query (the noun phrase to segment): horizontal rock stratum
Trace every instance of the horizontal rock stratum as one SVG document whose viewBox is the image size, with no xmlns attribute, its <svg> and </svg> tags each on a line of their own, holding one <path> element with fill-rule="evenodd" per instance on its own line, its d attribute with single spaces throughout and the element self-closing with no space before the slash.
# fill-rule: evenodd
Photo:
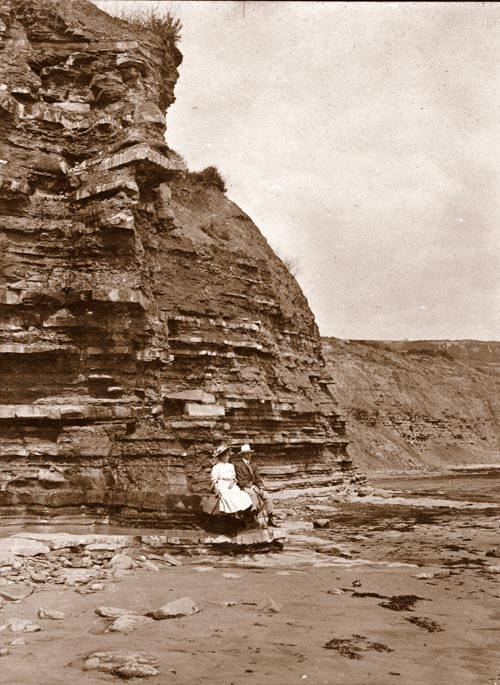
<svg viewBox="0 0 500 685">
<path fill-rule="evenodd" d="M 177 48 L 150 32 L 141 34 L 127 23 L 109 16 L 87 1 L 5 0 L 0 9 L 0 389 L 0 510 L 2 518 L 39 517 L 113 513 L 118 518 L 193 524 L 201 494 L 207 490 L 212 448 L 219 439 L 255 444 L 270 488 L 322 488 L 354 480 L 347 455 L 344 422 L 335 409 L 315 321 L 299 286 L 248 216 L 216 189 L 186 171 L 185 163 L 165 142 L 165 111 L 174 99 L 173 91 L 182 57 Z"/>
</svg>

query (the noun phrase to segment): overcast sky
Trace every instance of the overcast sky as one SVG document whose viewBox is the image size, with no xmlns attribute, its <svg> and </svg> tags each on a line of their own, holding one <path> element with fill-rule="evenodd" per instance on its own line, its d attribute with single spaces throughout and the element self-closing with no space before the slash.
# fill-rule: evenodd
<svg viewBox="0 0 500 685">
<path fill-rule="evenodd" d="M 180 48 L 184 55 L 176 91 L 177 100 L 167 114 L 167 143 L 184 156 L 193 171 L 215 163 L 227 181 L 228 196 L 249 214 L 278 253 L 298 259 L 298 278 L 324 336 L 382 339 L 455 338 L 500 339 L 500 205 L 499 196 L 500 87 L 499 3 L 480 3 L 167 2 L 100 0 L 96 5 L 113 12 L 121 7 L 171 9 L 184 23 Z"/>
</svg>

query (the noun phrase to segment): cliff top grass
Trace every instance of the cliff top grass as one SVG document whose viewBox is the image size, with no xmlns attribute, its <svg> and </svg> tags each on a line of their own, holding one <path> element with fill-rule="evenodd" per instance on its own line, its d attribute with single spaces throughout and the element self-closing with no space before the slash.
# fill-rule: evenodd
<svg viewBox="0 0 500 685">
<path fill-rule="evenodd" d="M 116 14 L 117 18 L 127 22 L 130 26 L 139 31 L 144 32 L 151 32 L 155 34 L 172 47 L 176 46 L 181 37 L 182 25 L 180 19 L 176 18 L 171 12 L 161 13 L 157 7 L 152 7 L 145 11 L 137 9 L 131 10 L 122 10 Z"/>
</svg>

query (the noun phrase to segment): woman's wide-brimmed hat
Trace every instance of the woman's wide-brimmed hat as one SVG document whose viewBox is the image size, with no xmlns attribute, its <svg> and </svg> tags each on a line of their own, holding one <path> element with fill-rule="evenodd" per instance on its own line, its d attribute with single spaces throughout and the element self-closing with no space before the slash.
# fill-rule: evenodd
<svg viewBox="0 0 500 685">
<path fill-rule="evenodd" d="M 225 443 L 223 443 L 214 449 L 213 454 L 214 458 L 216 458 L 220 456 L 230 449 L 230 446 Z"/>
<path fill-rule="evenodd" d="M 254 453 L 254 451 L 251 447 L 250 444 L 243 444 L 240 448 L 240 454 L 249 454 Z"/>
</svg>

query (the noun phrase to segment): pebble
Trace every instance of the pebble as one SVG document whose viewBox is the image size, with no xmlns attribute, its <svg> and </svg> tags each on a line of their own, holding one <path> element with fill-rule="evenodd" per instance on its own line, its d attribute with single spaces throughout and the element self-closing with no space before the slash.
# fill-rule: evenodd
<svg viewBox="0 0 500 685">
<path fill-rule="evenodd" d="M 125 615 L 129 615 L 133 613 L 130 609 L 126 609 L 122 608 L 105 606 L 100 606 L 95 609 L 95 613 L 103 617 L 116 619 L 117 618 Z"/>
<path fill-rule="evenodd" d="M 318 518 L 320 519 L 315 519 L 313 520 L 313 524 L 314 528 L 329 528 L 330 526 L 330 520 L 326 518 Z"/>
</svg>

